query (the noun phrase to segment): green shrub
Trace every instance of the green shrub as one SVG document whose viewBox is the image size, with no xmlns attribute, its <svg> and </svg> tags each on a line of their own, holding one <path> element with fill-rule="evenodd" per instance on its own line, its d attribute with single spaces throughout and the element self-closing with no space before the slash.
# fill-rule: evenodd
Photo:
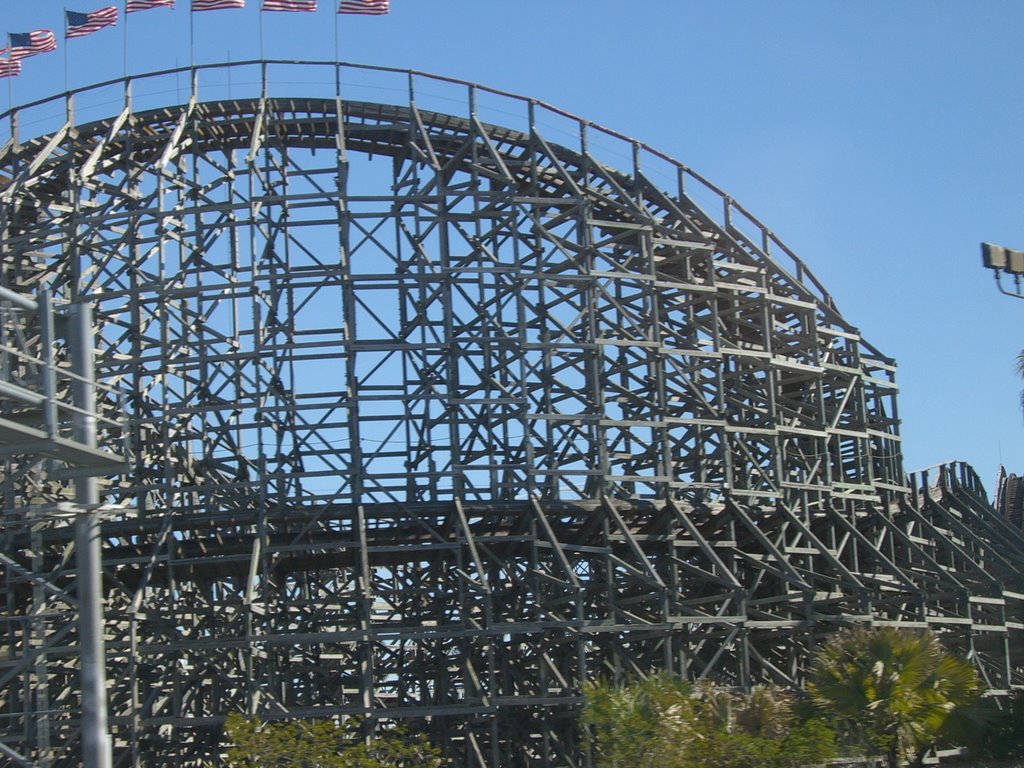
<svg viewBox="0 0 1024 768">
<path fill-rule="evenodd" d="M 402 728 L 395 728 L 386 733 L 366 741 L 359 737 L 360 721 L 351 718 L 343 724 L 332 720 L 291 720 L 265 723 L 255 719 L 233 714 L 228 716 L 225 726 L 225 736 L 230 745 L 226 750 L 225 765 L 229 768 L 436 768 L 441 765 L 440 752 L 421 735 L 411 735 Z"/>
<path fill-rule="evenodd" d="M 739 694 L 705 685 L 698 689 L 677 678 L 662 675 L 619 688 L 601 683 L 589 684 L 585 690 L 587 702 L 582 719 L 599 768 L 796 768 L 825 761 L 836 755 L 835 733 L 821 721 L 797 717 L 794 696 L 777 687 L 761 687 L 748 694 Z"/>
</svg>

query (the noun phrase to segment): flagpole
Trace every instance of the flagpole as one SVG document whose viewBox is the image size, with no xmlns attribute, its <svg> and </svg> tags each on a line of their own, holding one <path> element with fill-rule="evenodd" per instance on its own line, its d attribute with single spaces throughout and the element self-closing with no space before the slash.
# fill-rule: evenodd
<svg viewBox="0 0 1024 768">
<path fill-rule="evenodd" d="M 340 96 L 340 68 L 339 25 L 339 13 L 334 10 L 334 47 L 335 71 L 336 96 Z"/>
<path fill-rule="evenodd" d="M 124 7 L 124 20 L 123 43 L 123 75 L 125 79 L 127 79 L 128 73 L 128 43 L 129 39 L 128 34 L 128 19 L 127 0 L 125 0 Z"/>
<path fill-rule="evenodd" d="M 65 25 L 65 33 L 63 48 L 64 68 L 65 92 L 69 91 L 69 49 L 67 33 L 68 29 L 67 8 L 66 5 L 63 9 L 63 14 Z"/>
<path fill-rule="evenodd" d="M 7 33 L 7 57 L 9 72 L 7 79 L 8 81 L 8 88 L 9 110 L 13 112 L 13 80 L 14 76 L 10 69 L 12 61 L 12 45 L 10 33 Z M 12 134 L 11 138 L 13 139 L 13 128 L 10 134 Z"/>
<path fill-rule="evenodd" d="M 262 3 L 258 11 L 259 44 L 259 57 L 261 61 L 264 60 L 264 41 L 263 18 L 262 14 L 263 12 Z"/>
<path fill-rule="evenodd" d="M 9 80 L 10 81 L 13 77 L 10 73 L 10 63 L 9 59 L 3 59 L 7 61 L 8 69 L 8 73 L 7 77 L 8 81 L 8 124 L 6 128 L 10 133 L 9 138 L 13 139 L 13 130 L 11 130 L 12 119 L 10 114 L 13 110 L 13 106 Z M 3 135 L 2 128 L 0 128 L 0 138 L 1 140 Z"/>
<path fill-rule="evenodd" d="M 190 69 L 194 68 L 195 63 L 194 48 L 194 8 L 190 6 L 189 10 L 190 24 L 189 30 L 190 32 Z"/>
</svg>

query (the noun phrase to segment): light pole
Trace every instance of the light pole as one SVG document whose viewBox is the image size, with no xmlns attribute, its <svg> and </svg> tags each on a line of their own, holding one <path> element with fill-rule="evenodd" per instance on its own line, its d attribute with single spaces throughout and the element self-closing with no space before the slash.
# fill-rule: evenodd
<svg viewBox="0 0 1024 768">
<path fill-rule="evenodd" d="M 125 459 L 97 445 L 97 404 L 94 365 L 94 335 L 91 306 L 84 299 L 70 305 L 61 318 L 65 328 L 70 370 L 56 359 L 54 351 L 58 315 L 48 289 L 40 289 L 35 300 L 0 285 L 0 322 L 11 322 L 16 328 L 18 316 L 36 316 L 39 328 L 38 359 L 27 350 L 4 346 L 5 362 L 14 361 L 14 370 L 26 361 L 40 365 L 40 392 L 26 387 L 18 380 L 7 380 L 7 366 L 0 373 L 0 397 L 29 410 L 35 419 L 10 420 L 0 413 L 0 446 L 13 447 L 16 452 L 37 453 L 65 463 L 74 471 L 74 503 L 59 511 L 72 514 L 75 521 L 76 584 L 78 603 L 78 638 L 81 673 L 81 760 L 84 768 L 110 768 L 112 763 L 111 742 L 108 728 L 102 578 L 101 521 L 104 511 L 99 502 L 97 475 L 117 474 L 122 470 Z M 2 744 L 0 752 L 24 765 L 32 762 Z M 60 425 L 69 419 L 72 424 L 71 438 L 66 437 Z M 14 339 L 27 335 L 11 333 Z M 67 386 L 58 386 L 58 376 Z"/>
<path fill-rule="evenodd" d="M 97 479 L 91 475 L 75 479 L 75 501 L 81 510 L 76 517 L 76 560 L 79 606 L 79 634 L 82 698 L 82 755 L 85 768 L 110 768 L 112 759 L 107 720 L 106 670 L 103 631 L 103 609 L 101 531 L 100 517 L 96 510 L 99 500 Z M 93 366 L 93 334 L 91 306 L 83 301 L 70 306 L 70 331 L 71 369 L 76 378 L 73 383 L 74 419 L 74 439 L 89 449 L 97 449 L 95 384 Z"/>
</svg>

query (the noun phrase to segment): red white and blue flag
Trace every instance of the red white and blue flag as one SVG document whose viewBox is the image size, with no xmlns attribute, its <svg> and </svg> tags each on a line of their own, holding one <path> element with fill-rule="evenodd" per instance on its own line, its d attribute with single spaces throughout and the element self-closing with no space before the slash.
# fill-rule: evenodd
<svg viewBox="0 0 1024 768">
<path fill-rule="evenodd" d="M 338 13 L 373 15 L 381 15 L 389 13 L 389 0 L 341 0 L 338 10 Z"/>
<path fill-rule="evenodd" d="M 129 13 L 163 7 L 174 8 L 174 0 L 127 0 L 126 5 L 126 13 Z"/>
<path fill-rule="evenodd" d="M 116 26 L 118 14 L 117 6 L 108 6 L 92 12 L 83 13 L 70 11 L 66 11 L 66 39 L 81 37 L 94 33 L 107 26 Z"/>
<path fill-rule="evenodd" d="M 208 11 L 226 9 L 233 9 L 244 8 L 245 4 L 245 0 L 192 0 L 192 12 L 201 11 Z"/>
<path fill-rule="evenodd" d="M 15 77 L 21 74 L 22 68 L 21 61 L 15 60 L 10 60 L 5 58 L 0 60 L 0 78 Z M 0 54 L 7 50 L 5 48 L 4 51 L 0 51 Z"/>
<path fill-rule="evenodd" d="M 51 30 L 38 30 L 26 33 L 9 33 L 9 59 L 18 60 L 43 53 L 56 50 L 57 46 L 55 35 Z"/>
<path fill-rule="evenodd" d="M 317 10 L 317 0 L 264 0 L 262 8 L 263 11 L 288 11 L 297 12 L 301 11 L 308 12 L 312 12 Z"/>
</svg>

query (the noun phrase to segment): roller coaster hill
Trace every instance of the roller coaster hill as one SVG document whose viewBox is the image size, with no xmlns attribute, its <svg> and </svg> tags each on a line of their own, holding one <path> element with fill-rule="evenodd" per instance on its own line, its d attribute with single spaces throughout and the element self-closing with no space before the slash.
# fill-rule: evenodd
<svg viewBox="0 0 1024 768">
<path fill-rule="evenodd" d="M 742 689 L 763 681 L 799 686 L 815 646 L 835 628 L 856 623 L 933 629 L 976 665 L 994 696 L 1023 685 L 1024 537 L 994 511 L 971 468 L 951 464 L 907 479 L 901 461 L 894 363 L 861 337 L 804 263 L 736 202 L 689 168 L 646 146 L 537 101 L 422 73 L 330 63 L 258 61 L 167 71 L 100 84 L 13 109 L 1 117 L 9 138 L 0 151 L 0 284 L 11 293 L 93 308 L 99 450 L 127 458 L 99 480 L 109 722 L 116 766 L 196 766 L 217 760 L 223 720 L 234 711 L 268 719 L 361 716 L 370 724 L 404 722 L 442 745 L 453 767 L 590 766 L 576 729 L 583 681 L 669 671 Z M 0 547 L 0 745 L 24 764 L 62 768 L 79 765 L 80 702 L 75 539 L 60 511 L 89 460 L 51 450 L 70 423 L 60 376 L 37 402 L 9 395 L 41 387 L 46 359 L 67 371 L 68 336 L 12 301 L 3 301 L 3 460 Z M 11 438 L 38 427 L 48 408 L 50 443 Z"/>
</svg>

